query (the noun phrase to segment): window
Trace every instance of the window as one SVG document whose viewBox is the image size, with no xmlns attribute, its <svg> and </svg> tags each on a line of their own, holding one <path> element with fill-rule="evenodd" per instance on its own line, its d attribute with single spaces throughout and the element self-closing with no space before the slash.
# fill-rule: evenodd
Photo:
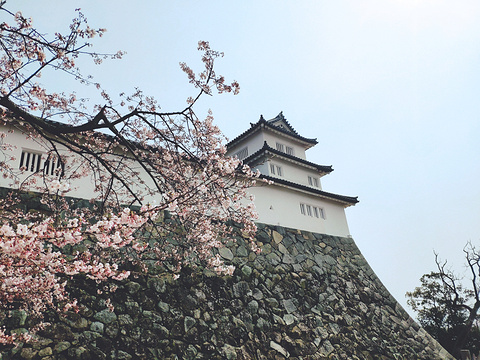
<svg viewBox="0 0 480 360">
<path fill-rule="evenodd" d="M 301 203 L 300 204 L 300 211 L 302 215 L 313 217 L 317 218 L 326 219 L 324 209 L 319 207 L 307 204 Z"/>
<path fill-rule="evenodd" d="M 294 151 L 293 147 L 284 145 L 285 144 L 279 143 L 277 141 L 276 146 L 276 150 L 286 153 L 293 156 L 294 155 Z"/>
<path fill-rule="evenodd" d="M 41 153 L 38 153 L 27 150 L 22 150 L 22 154 L 21 155 L 19 168 L 31 172 L 36 172 L 40 171 L 41 159 Z"/>
<path fill-rule="evenodd" d="M 309 176 L 308 177 L 308 182 L 310 186 L 312 186 L 319 187 L 319 179 L 315 177 Z"/>
<path fill-rule="evenodd" d="M 301 203 L 300 204 L 300 210 L 302 215 L 306 215 L 305 209 L 305 205 Z"/>
<path fill-rule="evenodd" d="M 306 205 L 307 213 L 308 216 L 312 216 L 312 209 L 310 205 Z"/>
<path fill-rule="evenodd" d="M 270 173 L 273 175 L 283 176 L 283 172 L 282 167 L 279 166 L 274 164 L 270 164 Z"/>
<path fill-rule="evenodd" d="M 28 150 L 22 150 L 22 153 L 20 159 L 19 169 L 23 169 L 29 172 L 36 172 L 43 171 L 47 175 L 56 175 L 58 169 L 62 169 L 62 163 L 59 157 L 56 157 L 51 155 L 47 157 L 42 166 L 42 153 L 40 153 Z"/>
<path fill-rule="evenodd" d="M 283 176 L 282 169 L 280 166 L 276 166 L 277 174 L 279 176 Z"/>
<path fill-rule="evenodd" d="M 320 217 L 323 219 L 326 219 L 325 214 L 325 212 L 323 208 L 319 208 L 320 213 Z"/>
<path fill-rule="evenodd" d="M 237 159 L 241 160 L 247 157 L 248 155 L 248 147 L 245 147 L 240 150 L 241 151 L 236 152 L 233 156 L 239 158 Z"/>
<path fill-rule="evenodd" d="M 62 164 L 60 158 L 56 158 L 55 156 L 50 156 L 45 160 L 44 165 L 44 171 L 46 175 L 55 175 L 57 171 L 58 170 L 62 168 Z"/>
</svg>

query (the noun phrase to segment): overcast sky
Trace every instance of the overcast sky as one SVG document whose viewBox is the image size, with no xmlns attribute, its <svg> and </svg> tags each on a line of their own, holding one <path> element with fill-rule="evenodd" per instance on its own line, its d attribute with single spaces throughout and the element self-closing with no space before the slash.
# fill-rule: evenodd
<svg viewBox="0 0 480 360">
<path fill-rule="evenodd" d="M 213 48 L 225 52 L 225 57 L 218 62 L 217 72 L 241 84 L 241 93 L 237 96 L 204 97 L 199 107 L 200 115 L 211 107 L 217 124 L 230 139 L 244 131 L 263 114 L 266 119 L 273 118 L 281 111 L 301 136 L 318 138 L 319 144 L 307 152 L 307 160 L 324 165 L 333 165 L 335 171 L 322 179 L 323 190 L 359 197 L 360 203 L 346 210 L 351 234 L 374 270 L 396 299 L 407 309 L 404 294 L 418 286 L 420 276 L 435 269 L 433 250 L 460 272 L 464 272 L 462 249 L 468 240 L 480 246 L 480 100 L 480 1 L 452 0 L 272 1 L 138 1 L 111 0 L 67 1 L 9 0 L 7 4 L 12 11 L 22 10 L 45 33 L 65 29 L 76 8 L 82 8 L 92 26 L 108 28 L 107 34 L 95 44 L 94 50 L 107 51 L 125 50 L 125 59 L 86 69 L 112 93 L 127 92 L 137 86 L 156 97 L 164 110 L 176 110 L 185 106 L 185 99 L 194 93 L 177 63 L 184 60 L 194 67 L 198 64 L 197 40 L 208 40 Z M 69 91 L 73 84 L 57 83 L 59 90 Z"/>
</svg>

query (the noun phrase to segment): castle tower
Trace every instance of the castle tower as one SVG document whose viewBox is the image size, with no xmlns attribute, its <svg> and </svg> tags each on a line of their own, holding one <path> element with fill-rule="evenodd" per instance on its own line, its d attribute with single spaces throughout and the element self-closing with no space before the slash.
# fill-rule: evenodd
<svg viewBox="0 0 480 360">
<path fill-rule="evenodd" d="M 260 181 L 250 192 L 255 196 L 255 203 L 259 216 L 258 222 L 274 225 L 345 237 L 350 236 L 344 208 L 354 205 L 358 202 L 357 197 L 345 196 L 322 191 L 321 178 L 334 170 L 331 166 L 319 165 L 306 160 L 306 151 L 318 143 L 316 139 L 300 136 L 281 113 L 271 120 L 265 120 L 263 116 L 246 131 L 227 144 L 227 155 L 235 156 L 254 169 L 259 169 L 262 178 L 271 181 L 271 185 Z"/>
</svg>

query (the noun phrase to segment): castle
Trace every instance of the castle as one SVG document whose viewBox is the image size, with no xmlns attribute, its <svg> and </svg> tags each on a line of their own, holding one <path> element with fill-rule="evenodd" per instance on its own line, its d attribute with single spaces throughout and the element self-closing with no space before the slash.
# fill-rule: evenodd
<svg viewBox="0 0 480 360">
<path fill-rule="evenodd" d="M 374 273 L 350 236 L 344 209 L 358 202 L 357 198 L 329 193 L 322 190 L 320 178 L 333 170 L 330 166 L 317 165 L 306 160 L 305 151 L 315 145 L 318 141 L 300 136 L 281 114 L 267 122 L 263 117 L 249 129 L 227 144 L 228 155 L 238 157 L 260 173 L 270 183 L 258 181 L 257 186 L 251 189 L 259 214 L 256 242 L 262 251 L 257 254 L 249 250 L 249 244 L 242 236 L 242 229 L 238 227 L 236 239 L 219 250 L 219 256 L 237 268 L 231 276 L 218 276 L 207 268 L 195 267 L 175 281 L 171 274 L 151 265 L 151 271 L 114 284 L 117 290 L 111 294 L 99 292 L 98 283 L 79 277 L 70 279 L 69 290 L 73 296 L 79 299 L 80 311 L 49 319 L 52 324 L 40 333 L 39 342 L 22 344 L 10 349 L 0 349 L 0 359 L 214 359 L 249 360 L 260 359 L 356 359 L 360 360 L 411 359 L 454 359 L 426 331 L 418 326 L 395 300 Z M 54 174 L 60 164 L 47 156 L 41 144 L 18 131 L 8 134 L 8 142 L 17 145 L 5 150 L 6 158 L 0 161 L 8 161 L 26 177 L 41 170 Z M 14 311 L 0 325 L 18 332 L 26 331 L 28 320 L 22 311 Z M 75 196 L 86 198 L 92 190 L 86 182 L 76 189 Z M 0 186 L 7 187 L 11 179 L 0 179 Z M 112 312 L 107 306 L 107 298 L 115 308 Z"/>
<path fill-rule="evenodd" d="M 255 203 L 259 216 L 258 222 L 273 225 L 277 225 L 331 235 L 346 237 L 350 236 L 349 230 L 345 214 L 345 208 L 354 205 L 358 202 L 357 198 L 330 193 L 322 190 L 321 178 L 334 170 L 331 166 L 320 165 L 307 161 L 305 151 L 317 144 L 317 140 L 304 137 L 298 134 L 286 119 L 282 112 L 271 120 L 265 120 L 263 116 L 246 131 L 238 136 L 227 144 L 227 155 L 235 156 L 254 169 L 259 171 L 262 178 L 270 181 L 269 185 L 263 182 L 258 182 L 258 186 L 249 190 L 255 197 Z"/>
<path fill-rule="evenodd" d="M 354 205 L 358 202 L 357 198 L 330 193 L 322 190 L 321 178 L 333 171 L 331 166 L 319 165 L 306 160 L 305 151 L 317 144 L 317 140 L 304 137 L 298 134 L 281 113 L 272 119 L 267 121 L 262 117 L 246 131 L 241 134 L 227 144 L 227 155 L 237 157 L 252 168 L 259 171 L 262 178 L 269 182 L 258 181 L 256 187 L 250 189 L 250 193 L 255 196 L 255 205 L 259 215 L 258 222 L 337 236 L 348 237 L 350 234 L 344 208 Z M 15 176 L 20 183 L 33 174 L 41 171 L 48 175 L 53 174 L 62 165 L 55 157 L 47 156 L 46 146 L 41 139 L 26 136 L 21 126 L 17 130 L 10 124 L 2 130 L 8 135 L 7 142 L 16 146 L 4 151 L 4 162 L 9 162 L 13 169 L 24 169 L 16 171 Z M 71 179 L 69 196 L 86 199 L 96 197 L 93 180 L 85 179 Z M 0 187 L 10 187 L 12 180 L 6 177 L 0 177 Z M 68 156 L 68 150 L 60 146 L 57 151 Z M 136 166 L 141 174 L 143 168 Z"/>
</svg>

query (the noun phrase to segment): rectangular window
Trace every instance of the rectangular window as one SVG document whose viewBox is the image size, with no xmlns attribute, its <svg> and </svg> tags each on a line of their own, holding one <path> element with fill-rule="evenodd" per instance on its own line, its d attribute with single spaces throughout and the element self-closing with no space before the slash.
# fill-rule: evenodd
<svg viewBox="0 0 480 360">
<path fill-rule="evenodd" d="M 41 153 L 38 153 L 27 150 L 22 150 L 19 167 L 20 169 L 24 169 L 26 171 L 32 172 L 36 172 L 40 171 L 41 159 Z"/>
<path fill-rule="evenodd" d="M 60 158 L 51 155 L 45 160 L 44 164 L 44 168 L 43 169 L 46 175 L 57 175 L 57 171 L 62 168 L 62 164 Z"/>
<path fill-rule="evenodd" d="M 320 217 L 323 219 L 326 219 L 325 212 L 323 208 L 321 208 L 319 209 L 320 213 Z"/>
<path fill-rule="evenodd" d="M 312 210 L 310 205 L 306 205 L 307 214 L 308 216 L 312 216 Z"/>
<path fill-rule="evenodd" d="M 305 205 L 301 203 L 300 204 L 300 210 L 302 215 L 303 215 L 307 214 L 305 212 Z"/>
<path fill-rule="evenodd" d="M 311 186 L 319 187 L 319 179 L 315 177 L 309 176 L 308 177 L 308 184 Z"/>
<path fill-rule="evenodd" d="M 270 172 L 272 175 L 283 176 L 283 172 L 282 167 L 279 166 L 274 164 L 270 164 Z"/>
<path fill-rule="evenodd" d="M 28 150 L 22 150 L 22 155 L 21 153 L 19 168 L 29 172 L 38 172 L 42 171 L 47 175 L 57 175 L 61 170 L 63 166 L 62 162 L 60 158 L 56 156 L 49 155 L 42 164 L 42 157 L 44 157 L 44 154 Z"/>
<path fill-rule="evenodd" d="M 293 147 L 286 146 L 285 149 L 286 147 L 286 153 L 293 156 L 294 155 L 294 151 Z"/>
<path fill-rule="evenodd" d="M 276 166 L 277 175 L 279 176 L 283 176 L 282 168 L 280 166 Z"/>
<path fill-rule="evenodd" d="M 279 151 L 284 152 L 284 145 L 280 143 L 277 142 L 276 145 L 276 149 Z"/>
<path fill-rule="evenodd" d="M 300 203 L 300 211 L 302 215 L 318 218 L 326 219 L 324 209 L 319 207 L 302 203 Z"/>
</svg>

